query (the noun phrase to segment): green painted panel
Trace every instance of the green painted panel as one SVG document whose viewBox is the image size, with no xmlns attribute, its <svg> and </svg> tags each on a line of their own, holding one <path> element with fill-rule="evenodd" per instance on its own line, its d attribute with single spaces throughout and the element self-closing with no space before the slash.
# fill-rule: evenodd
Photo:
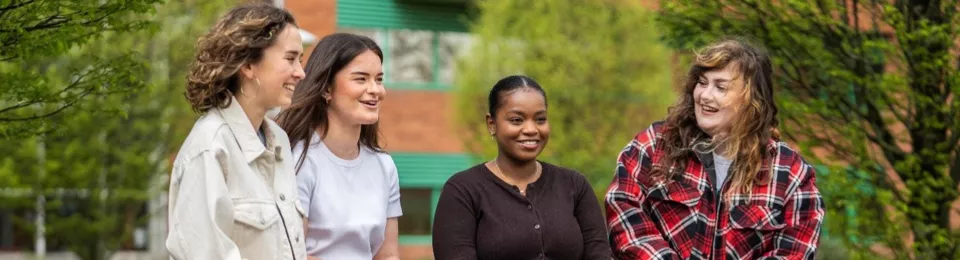
<svg viewBox="0 0 960 260">
<path fill-rule="evenodd" d="M 414 153 L 396 152 L 391 154 L 398 168 L 399 179 L 401 187 L 423 187 L 438 188 L 442 186 L 450 176 L 457 172 L 467 169 L 473 165 L 473 160 L 468 154 Z"/>
<path fill-rule="evenodd" d="M 457 31 L 464 32 L 468 30 L 466 22 L 467 5 L 463 3 L 432 3 L 391 0 L 337 0 L 337 26 L 355 28 L 375 28 L 414 29 L 444 31 Z"/>
</svg>

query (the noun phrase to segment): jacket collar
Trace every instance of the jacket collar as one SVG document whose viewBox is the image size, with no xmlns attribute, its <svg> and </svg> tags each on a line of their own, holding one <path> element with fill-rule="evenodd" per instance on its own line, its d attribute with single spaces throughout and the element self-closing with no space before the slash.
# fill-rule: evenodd
<svg viewBox="0 0 960 260">
<path fill-rule="evenodd" d="M 251 162 L 263 154 L 268 151 L 272 151 L 278 161 L 282 159 L 281 154 L 282 146 L 277 143 L 277 133 L 282 131 L 278 125 L 270 119 L 265 116 L 261 127 L 264 131 L 266 142 L 266 146 L 261 142 L 257 133 L 252 124 L 235 97 L 231 97 L 230 105 L 224 108 L 216 108 L 214 111 L 220 115 L 233 133 L 240 148 L 247 162 Z"/>
</svg>

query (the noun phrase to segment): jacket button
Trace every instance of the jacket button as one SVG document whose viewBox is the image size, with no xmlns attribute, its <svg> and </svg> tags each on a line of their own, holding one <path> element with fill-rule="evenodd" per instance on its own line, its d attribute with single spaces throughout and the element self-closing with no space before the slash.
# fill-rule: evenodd
<svg viewBox="0 0 960 260">
<path fill-rule="evenodd" d="M 537 224 L 533 227 L 538 230 L 540 229 L 540 225 L 538 224 Z"/>
<path fill-rule="evenodd" d="M 532 209 L 532 205 L 527 205 L 528 210 L 529 209 Z"/>
<path fill-rule="evenodd" d="M 279 196 L 281 200 L 281 201 L 285 201 L 285 197 L 284 194 L 281 193 Z"/>
</svg>

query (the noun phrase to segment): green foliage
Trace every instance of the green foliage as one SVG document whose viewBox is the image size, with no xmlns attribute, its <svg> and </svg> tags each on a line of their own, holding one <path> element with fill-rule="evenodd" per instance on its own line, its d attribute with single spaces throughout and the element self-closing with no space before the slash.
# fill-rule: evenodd
<svg viewBox="0 0 960 260">
<path fill-rule="evenodd" d="M 528 1 L 522 0 L 492 0 L 478 2 L 481 15 L 470 30 L 475 37 L 471 52 L 457 64 L 456 101 L 458 124 L 464 131 L 466 146 L 480 158 L 489 159 L 496 155 L 496 145 L 486 132 L 484 116 L 487 110 L 487 95 L 495 82 L 508 75 L 523 74 L 537 80 L 547 93 L 549 121 L 551 126 L 550 141 L 540 159 L 580 171 L 591 181 L 597 194 L 602 195 L 609 184 L 616 156 L 634 135 L 665 114 L 667 106 L 675 100 L 671 89 L 670 52 L 656 40 L 659 35 L 653 27 L 652 14 L 637 5 L 613 5 L 601 0 L 579 1 L 553 0 Z"/>
<path fill-rule="evenodd" d="M 88 101 L 75 102 L 72 113 L 58 113 L 43 118 L 42 125 L 56 131 L 42 132 L 33 137 L 0 141 L 0 186 L 12 190 L 30 191 L 25 194 L 0 194 L 0 211 L 33 212 L 36 192 L 41 190 L 47 202 L 46 237 L 50 246 L 69 249 L 83 259 L 105 259 L 130 240 L 135 227 L 144 224 L 150 214 L 166 206 L 158 204 L 144 210 L 144 205 L 166 187 L 165 178 L 169 171 L 170 158 L 177 149 L 196 118 L 182 96 L 187 70 L 193 59 L 193 44 L 234 1 L 230 0 L 171 0 L 167 3 L 151 4 L 153 18 L 133 22 L 137 24 L 149 23 L 160 29 L 118 32 L 98 32 L 86 46 L 73 48 L 54 59 L 65 64 L 99 64 L 110 69 L 103 74 L 141 85 L 137 90 L 114 95 L 88 95 Z M 125 56 L 148 62 L 140 65 L 113 60 L 107 65 L 91 57 Z M 24 214 L 16 221 L 21 232 L 34 232 L 33 219 Z M 47 70 L 50 79 L 71 78 L 71 70 Z M 53 87 L 35 81 L 22 83 L 43 91 Z M 19 111 L 10 113 L 30 114 L 34 111 Z"/>
<path fill-rule="evenodd" d="M 955 98 L 960 91 L 960 77 L 956 58 L 960 4 L 954 1 L 781 1 L 683 0 L 679 1 L 662 1 L 662 14 L 658 19 L 670 46 L 681 49 L 693 49 L 720 38 L 732 35 L 745 36 L 765 45 L 769 50 L 775 62 L 779 104 L 784 134 L 796 141 L 812 162 L 839 166 L 847 165 L 857 170 L 852 171 L 840 166 L 818 173 L 818 185 L 822 188 L 829 213 L 825 228 L 832 236 L 840 236 L 856 258 L 872 258 L 870 248 L 877 243 L 891 250 L 896 258 L 939 259 L 957 259 L 960 241 L 950 226 L 951 204 L 958 196 L 957 186 L 960 179 L 960 158 L 957 154 L 960 137 L 960 102 Z M 903 235 L 913 232 L 916 242 L 910 248 Z M 817 148 L 828 153 L 822 158 L 813 158 L 811 152 Z"/>
<path fill-rule="evenodd" d="M 19 0 L 15 1 L 0 1 L 0 61 L 0 81 L 3 85 L 0 89 L 0 138 L 15 139 L 58 129 L 54 126 L 48 125 L 44 118 L 63 112 L 80 112 L 75 107 L 82 103 L 113 95 L 123 95 L 143 89 L 145 85 L 142 79 L 135 76 L 145 72 L 145 63 L 133 50 L 117 50 L 108 54 L 83 51 L 84 47 L 93 44 L 109 33 L 133 33 L 149 28 L 149 22 L 142 17 L 154 13 L 154 4 L 161 0 L 68 1 L 64 0 L 51 1 Z M 117 111 L 115 105 L 87 106 L 92 111 Z"/>
</svg>

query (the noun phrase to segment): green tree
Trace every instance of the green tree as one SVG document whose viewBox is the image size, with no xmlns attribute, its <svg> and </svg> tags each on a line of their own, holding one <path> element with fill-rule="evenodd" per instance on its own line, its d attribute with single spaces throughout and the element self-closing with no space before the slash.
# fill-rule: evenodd
<svg viewBox="0 0 960 260">
<path fill-rule="evenodd" d="M 770 51 L 777 69 L 776 80 L 785 133 L 798 142 L 806 153 L 819 149 L 829 154 L 817 161 L 834 166 L 829 174 L 820 175 L 829 212 L 827 228 L 833 233 L 848 236 L 846 243 L 864 253 L 872 241 L 881 242 L 900 258 L 935 259 L 957 259 L 960 240 L 950 226 L 951 204 L 957 199 L 960 176 L 960 157 L 957 152 L 960 138 L 960 80 L 956 55 L 960 22 L 960 4 L 956 1 L 917 0 L 877 1 L 820 1 L 685 0 L 681 1 L 662 1 L 662 14 L 659 19 L 671 46 L 688 50 L 726 35 L 744 35 L 764 44 Z M 911 232 L 915 242 L 910 250 L 903 235 Z M 863 183 L 870 184 L 857 190 L 850 187 Z M 856 214 L 847 214 L 852 208 Z"/>
<path fill-rule="evenodd" d="M 496 80 L 511 74 L 524 74 L 537 80 L 548 94 L 548 119 L 551 124 L 551 136 L 546 150 L 540 159 L 580 171 L 591 181 L 597 194 L 602 195 L 608 187 L 617 155 L 635 134 L 665 115 L 667 106 L 675 100 L 671 88 L 671 54 L 666 47 L 658 43 L 658 35 L 653 26 L 652 14 L 634 3 L 616 4 L 599 0 L 580 1 L 552 0 L 527 1 L 523 0 L 493 0 L 478 2 L 480 16 L 470 28 L 474 38 L 471 50 L 458 64 L 455 90 L 458 124 L 464 130 L 466 146 L 481 159 L 489 159 L 496 155 L 496 145 L 486 132 L 484 116 L 487 110 L 486 96 Z"/>
<path fill-rule="evenodd" d="M 133 33 L 148 27 L 149 23 L 141 17 L 153 12 L 153 5 L 161 0 L 74 1 L 70 0 L 5 0 L 0 2 L 0 79 L 3 85 L 0 89 L 0 138 L 17 138 L 57 129 L 46 124 L 45 118 L 70 110 L 78 104 L 111 95 L 121 95 L 142 89 L 145 83 L 135 75 L 143 74 L 144 64 L 134 52 L 120 50 L 104 56 L 82 51 L 83 47 L 95 42 L 107 33 Z M 95 111 L 113 111 L 116 107 L 104 106 L 87 106 Z M 64 55 L 83 57 L 79 59 L 63 59 Z"/>
<path fill-rule="evenodd" d="M 170 160 L 196 118 L 183 97 L 187 70 L 194 54 L 193 47 L 197 38 L 208 30 L 218 16 L 234 5 L 234 0 L 170 0 L 166 3 L 156 5 L 155 16 L 148 21 L 160 29 L 124 33 L 106 32 L 76 51 L 64 54 L 56 59 L 79 63 L 91 56 L 100 57 L 117 55 L 129 52 L 138 53 L 140 59 L 148 61 L 149 70 L 139 70 L 129 76 L 145 86 L 136 91 L 117 95 L 98 96 L 74 105 L 76 112 L 54 114 L 45 118 L 44 124 L 57 127 L 57 131 L 39 134 L 33 137 L 0 141 L 0 186 L 10 191 L 25 191 L 12 194 L 1 194 L 0 212 L 32 212 L 37 195 L 42 195 L 46 202 L 45 234 L 50 247 L 68 249 L 83 259 L 105 259 L 130 241 L 135 227 L 145 224 L 150 214 L 164 209 L 166 205 L 145 206 L 165 189 Z M 19 215 L 18 228 L 32 235 L 36 229 L 32 216 Z M 123 114 L 101 113 L 106 106 Z"/>
</svg>

